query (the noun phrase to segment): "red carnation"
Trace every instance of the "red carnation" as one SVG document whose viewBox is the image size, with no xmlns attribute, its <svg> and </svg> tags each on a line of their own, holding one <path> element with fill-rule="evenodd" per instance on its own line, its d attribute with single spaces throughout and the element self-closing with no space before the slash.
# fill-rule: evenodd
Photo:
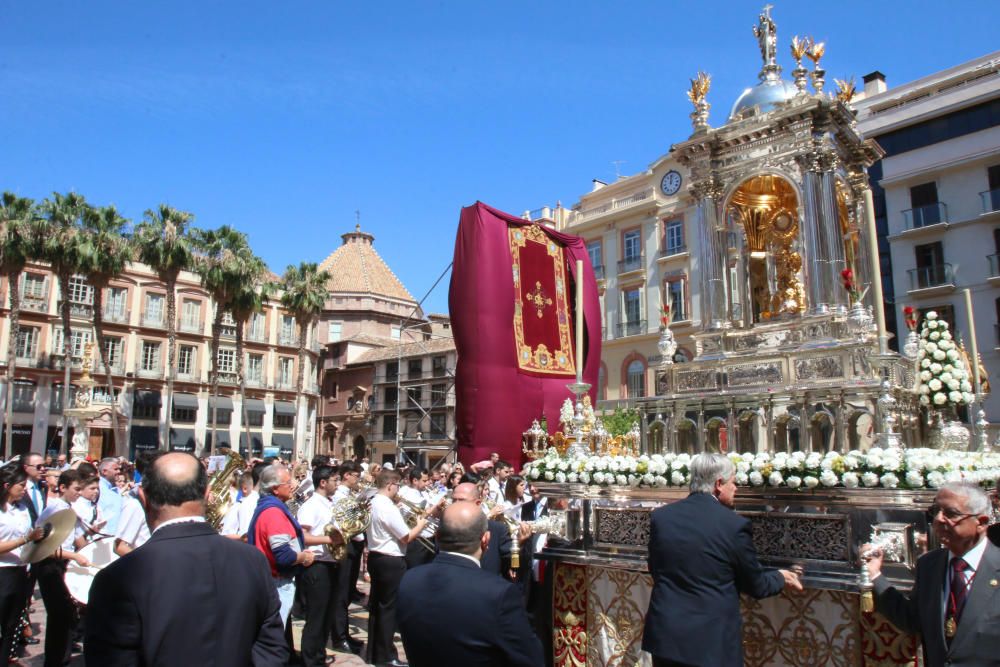
<svg viewBox="0 0 1000 667">
<path fill-rule="evenodd" d="M 903 311 L 904 315 L 908 316 L 913 314 L 914 313 L 914 309 L 913 307 L 908 305 L 904 307 Z"/>
<path fill-rule="evenodd" d="M 849 280 L 853 278 L 853 272 L 851 268 L 846 268 L 841 271 L 841 275 L 844 280 Z"/>
</svg>

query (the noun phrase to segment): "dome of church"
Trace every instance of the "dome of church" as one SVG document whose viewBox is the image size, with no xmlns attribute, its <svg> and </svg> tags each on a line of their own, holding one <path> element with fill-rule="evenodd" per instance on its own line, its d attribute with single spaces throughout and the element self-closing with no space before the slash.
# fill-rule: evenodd
<svg viewBox="0 0 1000 667">
<path fill-rule="evenodd" d="M 797 90 L 793 84 L 776 76 L 767 78 L 757 85 L 745 90 L 736 101 L 729 116 L 729 120 L 737 120 L 759 115 L 772 110 L 778 105 L 790 100 L 796 96 Z"/>
<path fill-rule="evenodd" d="M 336 295 L 344 294 L 365 295 L 415 303 L 415 299 L 404 286 L 373 247 L 375 235 L 362 231 L 359 225 L 356 230 L 342 235 L 343 244 L 320 263 L 319 268 L 330 273 L 331 277 L 327 285 L 330 292 Z"/>
</svg>

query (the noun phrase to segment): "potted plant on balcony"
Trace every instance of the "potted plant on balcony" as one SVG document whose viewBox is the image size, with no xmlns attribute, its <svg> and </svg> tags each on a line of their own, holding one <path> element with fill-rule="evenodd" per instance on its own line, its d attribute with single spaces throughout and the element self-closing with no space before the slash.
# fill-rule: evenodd
<svg viewBox="0 0 1000 667">
<path fill-rule="evenodd" d="M 971 403 L 974 398 L 968 368 L 950 331 L 948 322 L 940 319 L 936 311 L 928 311 L 921 325 L 919 347 L 917 354 L 918 372 L 917 388 L 920 404 L 927 408 L 930 428 L 927 446 L 936 449 L 966 450 L 969 443 L 969 431 L 958 421 L 957 408 Z"/>
</svg>

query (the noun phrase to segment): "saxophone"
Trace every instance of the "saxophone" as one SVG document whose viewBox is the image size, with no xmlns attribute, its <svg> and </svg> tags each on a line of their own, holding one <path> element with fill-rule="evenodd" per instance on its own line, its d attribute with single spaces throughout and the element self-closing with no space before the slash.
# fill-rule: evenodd
<svg viewBox="0 0 1000 667">
<path fill-rule="evenodd" d="M 229 491 L 232 481 L 237 473 L 245 467 L 245 463 L 242 457 L 235 451 L 231 451 L 223 468 L 213 473 L 209 479 L 209 486 L 210 494 L 207 502 L 205 515 L 208 523 L 217 531 L 221 530 L 223 519 L 231 508 L 233 503 L 232 497 Z"/>
</svg>

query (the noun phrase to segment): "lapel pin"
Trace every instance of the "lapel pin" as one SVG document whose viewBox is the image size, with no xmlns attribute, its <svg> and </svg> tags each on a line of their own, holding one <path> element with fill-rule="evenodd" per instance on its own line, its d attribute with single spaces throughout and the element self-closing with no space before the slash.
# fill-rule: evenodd
<svg viewBox="0 0 1000 667">
<path fill-rule="evenodd" d="M 997 587 L 1000 583 L 997 579 L 991 579 L 989 583 L 991 587 Z"/>
</svg>

